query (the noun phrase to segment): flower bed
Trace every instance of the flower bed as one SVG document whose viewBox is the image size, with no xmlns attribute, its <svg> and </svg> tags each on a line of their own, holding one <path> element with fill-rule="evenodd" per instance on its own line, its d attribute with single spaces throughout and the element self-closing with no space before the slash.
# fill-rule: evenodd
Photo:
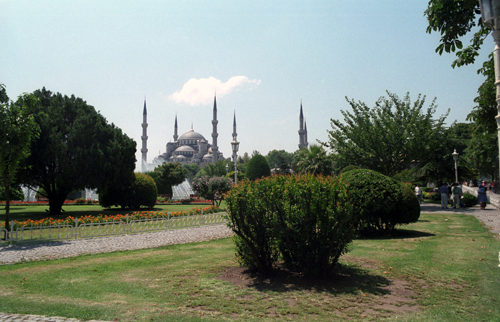
<svg viewBox="0 0 500 322">
<path fill-rule="evenodd" d="M 103 215 L 93 216 L 89 215 L 80 217 L 78 219 L 78 225 L 84 223 L 99 223 L 119 221 L 127 222 L 127 216 L 129 220 L 142 220 L 174 217 L 198 215 L 204 214 L 208 214 L 220 212 L 219 208 L 214 206 L 209 206 L 204 208 L 194 208 L 188 211 L 160 212 L 147 211 L 139 212 L 134 212 L 130 214 L 120 215 L 122 214 L 112 215 Z M 76 218 L 71 216 L 63 219 L 46 218 L 34 221 L 30 219 L 20 222 L 14 221 L 13 229 L 24 227 L 42 227 L 62 225 L 66 225 L 75 226 Z"/>
<path fill-rule="evenodd" d="M 211 205 L 211 200 L 193 199 L 182 199 L 180 200 L 167 200 L 162 201 L 160 200 L 156 203 L 160 205 L 173 204 L 186 204 L 207 205 Z M 64 205 L 79 205 L 92 204 L 97 205 L 99 204 L 98 200 L 93 200 L 87 199 L 87 200 L 80 198 L 81 199 L 69 200 L 65 200 Z M 50 203 L 47 201 L 10 201 L 10 205 L 20 206 L 39 205 L 47 205 Z M 0 201 L 0 205 L 7 203 L 4 201 Z"/>
</svg>

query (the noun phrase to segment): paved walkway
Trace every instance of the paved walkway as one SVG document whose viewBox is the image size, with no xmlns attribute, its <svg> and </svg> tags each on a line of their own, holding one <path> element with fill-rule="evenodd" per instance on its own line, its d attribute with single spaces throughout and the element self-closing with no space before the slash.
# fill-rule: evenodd
<svg viewBox="0 0 500 322">
<path fill-rule="evenodd" d="M 23 261 L 48 260 L 58 258 L 71 257 L 86 254 L 92 254 L 125 250 L 150 248 L 168 245 L 205 241 L 229 237 L 233 234 L 225 224 L 182 229 L 132 235 L 96 238 L 33 244 L 22 244 L 0 247 L 0 264 L 10 264 Z M 485 210 L 481 210 L 479 206 L 462 209 L 441 209 L 440 205 L 427 203 L 422 203 L 421 208 L 422 213 L 443 212 L 457 213 L 474 216 L 484 223 L 485 227 L 495 234 L 500 234 L 500 210 L 489 204 Z M 80 320 L 69 318 L 32 315 L 6 314 L 0 312 L 0 322 L 80 322 Z M 500 204 L 500 195 L 488 194 L 492 198 Z M 107 322 L 94 320 L 91 322 Z"/>
</svg>

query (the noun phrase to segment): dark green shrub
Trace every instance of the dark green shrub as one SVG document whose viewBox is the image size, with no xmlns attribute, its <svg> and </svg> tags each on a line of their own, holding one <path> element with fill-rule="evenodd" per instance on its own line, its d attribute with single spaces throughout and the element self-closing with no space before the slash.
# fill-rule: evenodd
<svg viewBox="0 0 500 322">
<path fill-rule="evenodd" d="M 282 195 L 274 201 L 276 205 L 277 227 L 276 234 L 280 251 L 286 265 L 292 269 L 297 270 L 309 275 L 317 275 L 326 276 L 338 262 L 339 257 L 348 251 L 347 246 L 355 236 L 356 223 L 352 205 L 348 202 L 346 185 L 335 178 L 309 175 L 303 175 L 272 179 Z"/>
<path fill-rule="evenodd" d="M 435 188 L 431 187 L 420 187 L 422 188 L 422 192 L 433 192 L 433 189 Z"/>
<path fill-rule="evenodd" d="M 396 225 L 407 224 L 418 220 L 420 213 L 420 206 L 412 188 L 396 180 L 381 174 L 375 171 L 364 169 L 350 171 L 342 174 L 340 179 L 348 185 L 348 194 L 353 203 L 359 218 L 359 230 L 369 232 L 377 230 L 380 231 L 388 231 L 393 230 Z"/>
<path fill-rule="evenodd" d="M 226 196 L 226 204 L 229 217 L 228 225 L 236 234 L 234 238 L 237 254 L 241 264 L 259 272 L 266 274 L 270 273 L 279 256 L 277 243 L 274 232 L 276 223 L 273 199 L 277 195 L 273 195 L 273 191 L 276 188 L 271 181 L 264 180 L 260 180 L 256 182 L 250 181 L 244 181 L 231 189 L 231 190 Z"/>
<path fill-rule="evenodd" d="M 234 239 L 238 256 L 242 264 L 264 273 L 269 273 L 280 256 L 288 267 L 312 275 L 327 275 L 337 263 L 340 256 L 347 251 L 347 246 L 355 235 L 355 218 L 353 218 L 353 208 L 347 199 L 345 185 L 332 177 L 318 177 L 310 175 L 302 176 L 274 176 L 254 181 L 244 181 L 230 191 L 226 197 L 226 203 L 229 216 L 229 225 L 236 234 Z"/>
<path fill-rule="evenodd" d="M 156 203 L 157 197 L 157 189 L 154 180 L 148 175 L 141 173 L 135 173 L 135 181 L 128 187 L 111 187 L 104 191 L 99 192 L 99 202 L 102 207 L 120 206 L 123 208 L 137 209 L 144 205 L 148 208 L 153 208 Z"/>
<path fill-rule="evenodd" d="M 465 205 L 467 207 L 471 207 L 475 206 L 478 202 L 478 198 L 474 195 L 470 193 L 466 192 L 463 195 L 462 201 Z"/>
<path fill-rule="evenodd" d="M 258 154 L 251 158 L 248 163 L 246 167 L 245 174 L 246 178 L 247 178 L 252 181 L 260 178 L 270 176 L 270 168 L 265 157 L 261 155 Z"/>
<path fill-rule="evenodd" d="M 19 187 L 10 187 L 9 193 L 9 197 L 10 201 L 20 201 L 24 200 L 24 195 L 22 189 Z M 6 194 L 5 187 L 1 186 L 0 187 L 0 201 L 5 201 L 6 199 Z"/>
<path fill-rule="evenodd" d="M 350 165 L 345 167 L 341 170 L 340 170 L 339 174 L 340 174 L 353 170 L 360 169 L 360 167 L 355 165 Z"/>
<path fill-rule="evenodd" d="M 422 197 L 423 195 L 423 199 L 429 199 L 435 201 L 439 201 L 441 198 L 441 194 L 436 192 L 423 192 Z"/>
</svg>

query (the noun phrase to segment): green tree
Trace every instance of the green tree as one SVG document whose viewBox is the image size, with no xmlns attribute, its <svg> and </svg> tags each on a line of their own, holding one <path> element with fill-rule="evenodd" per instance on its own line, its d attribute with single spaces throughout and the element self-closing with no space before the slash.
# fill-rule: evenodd
<svg viewBox="0 0 500 322">
<path fill-rule="evenodd" d="M 106 191 L 99 194 L 99 202 L 102 207 L 120 206 L 123 208 L 138 209 L 142 206 L 146 206 L 148 208 L 153 208 L 156 203 L 157 197 L 157 189 L 156 184 L 152 177 L 144 173 L 134 173 L 134 180 L 128 185 L 113 186 L 106 189 Z"/>
<path fill-rule="evenodd" d="M 230 178 L 223 176 L 218 176 L 212 177 L 206 175 L 194 178 L 192 184 L 193 190 L 197 192 L 200 196 L 208 200 L 211 200 L 213 205 L 220 206 L 220 204 L 224 199 L 225 193 L 231 190 L 231 186 L 233 182 Z"/>
<path fill-rule="evenodd" d="M 188 170 L 179 163 L 177 162 L 175 163 L 164 163 L 161 165 L 156 167 L 153 172 L 146 173 L 151 176 L 154 180 L 157 186 L 158 190 L 160 194 L 167 194 L 172 196 L 172 186 L 180 184 L 186 179 L 188 174 Z"/>
<path fill-rule="evenodd" d="M 111 187 L 128 186 L 133 182 L 134 178 L 136 143 L 113 124 L 109 124 L 102 115 L 80 98 L 64 96 L 60 93 L 54 94 L 44 88 L 34 92 L 33 96 L 38 99 L 35 109 L 35 121 L 41 128 L 40 136 L 31 143 L 31 155 L 26 159 L 25 168 L 19 176 L 22 183 L 33 188 L 40 187 L 46 191 L 49 201 L 50 215 L 55 215 L 61 213 L 61 208 L 69 192 L 86 188 L 97 188 L 99 193 L 103 193 Z M 27 98 L 21 97 L 16 104 L 25 104 Z"/>
<path fill-rule="evenodd" d="M 344 117 L 344 122 L 337 120 L 331 119 L 332 130 L 328 130 L 329 142 L 321 142 L 322 146 L 329 147 L 333 152 L 333 158 L 340 168 L 350 165 L 354 165 L 373 170 L 391 176 L 412 166 L 420 167 L 427 163 L 439 141 L 440 136 L 443 132 L 443 124 L 448 113 L 436 120 L 432 118 L 436 110 L 434 100 L 424 112 L 425 97 L 418 96 L 417 100 L 412 103 L 408 93 L 402 100 L 395 94 L 387 92 L 388 97 L 382 97 L 375 103 L 375 107 L 370 108 L 364 103 L 347 100 L 353 111 L 341 111 Z"/>
<path fill-rule="evenodd" d="M 319 175 L 332 175 L 333 169 L 333 165 L 332 158 L 328 156 L 326 150 L 322 146 L 316 145 L 312 145 L 308 148 L 304 148 L 297 150 L 293 157 L 292 168 L 293 172 L 299 174 L 305 174 L 307 173 Z"/>
<path fill-rule="evenodd" d="M 0 97 L 2 101 L 0 104 L 0 181 L 4 189 L 6 203 L 5 228 L 10 231 L 10 220 L 9 216 L 10 210 L 10 193 L 11 187 L 17 187 L 16 182 L 16 175 L 22 168 L 21 162 L 30 155 L 30 142 L 38 137 L 40 130 L 32 115 L 33 107 L 37 102 L 34 96 L 25 94 L 20 97 L 21 103 L 8 102 L 8 98 L 4 86 L 0 83 Z"/>
<path fill-rule="evenodd" d="M 191 163 L 189 164 L 185 164 L 184 167 L 186 168 L 187 172 L 187 176 L 189 180 L 192 180 L 197 174 L 201 169 L 197 163 Z"/>
<path fill-rule="evenodd" d="M 484 63 L 482 67 L 478 72 L 485 76 L 485 80 L 478 90 L 478 95 L 473 101 L 477 104 L 467 116 L 467 120 L 473 122 L 472 137 L 469 143 L 468 150 L 468 155 L 473 166 L 481 174 L 489 174 L 498 177 L 498 166 L 499 162 L 498 143 L 498 132 L 495 117 L 498 113 L 497 107 L 496 96 L 495 75 L 493 58 L 490 54 L 490 59 Z"/>
<path fill-rule="evenodd" d="M 268 152 L 266 156 L 267 161 L 270 166 L 271 167 L 275 168 L 280 169 L 280 173 L 289 173 L 290 166 L 292 162 L 294 154 L 292 153 L 287 152 L 284 150 L 273 150 Z"/>
<path fill-rule="evenodd" d="M 270 176 L 270 168 L 265 157 L 259 154 L 255 154 L 250 160 L 248 163 L 245 174 L 248 179 L 253 181 L 254 180 L 264 177 Z"/>
<path fill-rule="evenodd" d="M 485 39 L 491 30 L 483 26 L 479 4 L 478 0 L 430 0 L 424 14 L 427 19 L 429 24 L 426 30 L 430 35 L 433 31 L 440 32 L 441 36 L 440 42 L 435 51 L 440 55 L 444 52 L 454 52 L 459 49 L 456 53 L 457 59 L 452 63 L 452 67 L 458 66 L 458 67 L 469 64 L 474 63 L 476 58 L 479 54 L 478 52 Z M 461 38 L 465 36 L 472 31 L 476 27 L 480 28 L 473 34 L 470 41 L 470 45 L 464 48 Z"/>
<path fill-rule="evenodd" d="M 224 176 L 227 174 L 226 165 L 227 163 L 229 171 L 234 171 L 234 165 L 231 161 L 223 160 L 218 160 L 215 165 L 210 163 L 206 165 L 197 173 L 196 177 L 206 176 L 213 177 L 217 177 Z"/>
<path fill-rule="evenodd" d="M 475 30 L 471 37 L 470 45 L 464 49 L 456 52 L 457 59 L 452 63 L 452 67 L 465 65 L 473 63 L 479 54 L 478 51 L 491 30 L 483 25 L 479 4 L 477 0 L 430 0 L 424 14 L 429 22 L 426 32 L 439 31 L 442 36 L 436 51 L 441 55 L 444 51 L 449 53 L 464 48 L 460 39 Z M 478 71 L 487 78 L 478 90 L 479 96 L 473 100 L 477 104 L 466 119 L 474 122 L 474 126 L 468 150 L 469 159 L 479 173 L 495 175 L 498 171 L 498 140 L 497 125 L 494 118 L 497 114 L 496 94 L 493 55 L 490 54 L 488 59 Z"/>
</svg>

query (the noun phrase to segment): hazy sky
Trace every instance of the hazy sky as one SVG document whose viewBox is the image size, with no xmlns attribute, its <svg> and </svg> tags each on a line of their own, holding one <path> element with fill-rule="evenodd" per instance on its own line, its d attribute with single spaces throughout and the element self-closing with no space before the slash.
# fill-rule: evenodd
<svg viewBox="0 0 500 322">
<path fill-rule="evenodd" d="M 309 144 L 328 140 L 327 130 L 331 128 L 330 119 L 343 119 L 340 110 L 351 109 L 344 97 L 365 102 L 370 106 L 388 90 L 402 97 L 409 92 L 413 102 L 420 93 L 427 96 L 427 104 L 436 96 L 438 108 L 436 118 L 450 109 L 448 124 L 456 120 L 462 123 L 474 105 L 477 89 L 484 79 L 475 72 L 493 49 L 493 38 L 489 36 L 476 65 L 452 69 L 453 55 L 440 56 L 434 52 L 440 34 L 425 34 L 427 22 L 423 15 L 428 0 L 284 1 L 89 1 L 0 0 L 0 83 L 4 83 L 11 100 L 21 94 L 45 87 L 49 90 L 82 98 L 137 142 L 137 159 L 140 160 L 143 103 L 146 96 L 148 113 L 148 162 L 164 151 L 166 143 L 172 140 L 174 119 L 177 113 L 180 135 L 193 127 L 211 143 L 213 96 L 217 91 L 219 146 L 225 157 L 230 157 L 233 113 L 236 112 L 238 137 L 241 154 L 257 150 L 264 155 L 275 148 L 293 152 L 298 148 L 299 110 L 301 99 L 307 124 Z"/>
</svg>

